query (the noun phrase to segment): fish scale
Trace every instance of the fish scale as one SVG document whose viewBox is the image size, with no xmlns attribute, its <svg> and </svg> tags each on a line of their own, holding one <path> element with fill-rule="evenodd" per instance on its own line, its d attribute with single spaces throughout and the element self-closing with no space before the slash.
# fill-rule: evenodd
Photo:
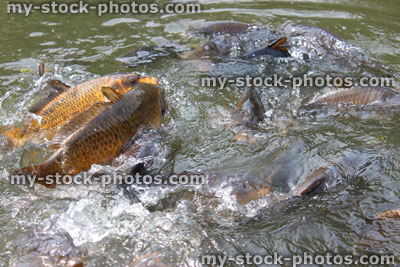
<svg viewBox="0 0 400 267">
<path fill-rule="evenodd" d="M 88 107 L 98 102 L 106 100 L 101 92 L 101 86 L 106 84 L 112 80 L 112 76 L 105 76 L 78 85 L 72 88 L 55 99 L 44 108 L 39 114 L 41 117 L 40 125 L 42 129 L 46 129 L 53 128 L 62 124 L 74 115 L 84 110 Z"/>
</svg>

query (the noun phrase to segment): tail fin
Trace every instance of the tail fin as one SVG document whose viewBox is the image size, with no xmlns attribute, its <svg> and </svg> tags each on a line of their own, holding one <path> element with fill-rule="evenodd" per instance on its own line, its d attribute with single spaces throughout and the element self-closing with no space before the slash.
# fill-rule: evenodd
<svg viewBox="0 0 400 267">
<path fill-rule="evenodd" d="M 7 137 L 12 143 L 14 147 L 20 147 L 24 145 L 30 138 L 30 132 L 26 132 L 22 131 L 16 127 L 14 126 L 11 130 L 7 130 L 3 132 L 0 132 L 0 134 L 1 134 Z"/>
<path fill-rule="evenodd" d="M 21 130 L 14 126 L 11 130 L 6 129 L 5 127 L 1 129 L 0 134 L 1 134 L 7 137 L 12 143 L 14 147 L 18 147 L 22 146 L 24 142 L 21 140 L 23 136 L 23 134 L 21 131 Z"/>
<path fill-rule="evenodd" d="M 36 183 L 40 184 L 48 188 L 53 188 L 57 185 L 56 184 L 53 180 L 46 180 L 45 176 L 48 175 L 44 173 L 44 171 L 43 164 L 39 164 L 37 165 L 33 165 L 22 168 L 14 172 L 11 176 L 13 176 L 20 181 L 21 177 L 25 183 L 33 181 Z"/>
<path fill-rule="evenodd" d="M 37 132 L 40 127 L 39 123 L 35 120 L 32 120 L 29 124 L 25 124 L 20 128 L 18 128 L 14 126 L 10 130 L 9 128 L 4 126 L 0 126 L 0 135 L 4 135 L 5 136 L 11 141 L 14 147 L 19 147 L 23 146 L 26 142 L 32 139 L 34 133 Z"/>
</svg>

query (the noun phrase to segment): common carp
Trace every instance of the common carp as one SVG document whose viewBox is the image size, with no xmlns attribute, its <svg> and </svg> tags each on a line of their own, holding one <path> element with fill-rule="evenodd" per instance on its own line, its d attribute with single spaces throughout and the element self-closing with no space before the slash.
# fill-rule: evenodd
<svg viewBox="0 0 400 267">
<path fill-rule="evenodd" d="M 138 83 L 133 89 L 124 95 L 119 94 L 117 90 L 107 87 L 102 89 L 103 95 L 113 102 L 107 102 L 97 103 L 87 110 L 74 117 L 58 131 L 54 137 L 52 146 L 57 150 L 49 159 L 40 164 L 26 167 L 14 173 L 16 175 L 35 175 L 35 181 L 48 187 L 55 187 L 54 181 L 46 181 L 42 179 L 49 175 L 75 175 L 82 171 L 88 171 L 92 164 L 104 164 L 108 163 L 122 152 L 126 144 L 142 129 L 154 127 L 160 127 L 162 118 L 166 108 L 166 103 L 164 98 L 162 89 L 152 84 Z"/>
<path fill-rule="evenodd" d="M 348 89 L 341 89 L 330 92 L 317 96 L 312 100 L 307 102 L 306 98 L 303 104 L 306 106 L 309 106 L 327 103 L 347 104 L 360 105 L 384 105 L 387 107 L 400 106 L 400 94 L 390 89 L 385 88 L 381 87 L 352 87 Z"/>
<path fill-rule="evenodd" d="M 196 176 L 202 176 L 205 183 L 200 187 L 187 189 L 181 188 L 174 190 L 163 198 L 159 200 L 157 204 L 149 209 L 154 210 L 159 210 L 174 209 L 179 201 L 188 200 L 198 204 L 202 209 L 214 209 L 221 204 L 221 199 L 231 195 L 239 205 L 246 205 L 252 202 L 262 199 L 267 199 L 269 206 L 287 201 L 295 200 L 299 196 L 305 197 L 326 191 L 331 188 L 337 185 L 344 180 L 369 174 L 368 168 L 379 168 L 377 161 L 380 157 L 376 150 L 372 148 L 368 148 L 363 150 L 352 150 L 342 153 L 334 160 L 314 171 L 310 172 L 304 180 L 286 190 L 270 179 L 276 174 L 279 179 L 290 180 L 290 175 L 293 175 L 291 168 L 294 164 L 279 164 L 275 166 L 268 172 L 264 178 L 238 174 L 230 174 L 206 172 L 184 172 L 179 175 Z M 399 211 L 394 211 L 392 216 L 397 216 Z M 229 194 L 221 194 L 221 192 L 229 192 Z"/>
<path fill-rule="evenodd" d="M 259 95 L 254 87 L 249 87 L 245 92 L 239 100 L 236 105 L 237 120 L 242 124 L 246 125 L 244 126 L 255 128 L 260 121 L 264 120 L 265 116 L 265 110 Z"/>
<path fill-rule="evenodd" d="M 281 31 L 288 39 L 288 45 L 291 57 L 304 61 L 311 62 L 313 69 L 321 69 L 325 72 L 336 72 L 338 64 L 347 76 L 351 76 L 350 73 L 354 71 L 354 75 L 364 72 L 360 68 L 366 69 L 370 72 L 374 73 L 378 76 L 392 76 L 394 71 L 384 65 L 372 55 L 367 50 L 349 43 L 334 34 L 315 26 L 291 23 L 283 26 Z"/>
<path fill-rule="evenodd" d="M 249 87 L 244 93 L 238 101 L 235 107 L 234 112 L 232 116 L 233 131 L 235 134 L 234 140 L 251 144 L 257 144 L 260 139 L 260 137 L 255 134 L 253 130 L 257 128 L 259 123 L 263 121 L 265 117 L 265 110 L 261 100 L 259 94 L 254 87 Z"/>
<path fill-rule="evenodd" d="M 251 59 L 263 56 L 281 57 L 285 57 L 289 56 L 288 49 L 282 45 L 286 42 L 286 38 L 274 31 L 268 30 L 258 26 L 237 22 L 217 22 L 198 29 L 197 32 L 203 33 L 207 33 L 207 40 L 192 51 L 187 51 L 181 54 L 181 58 L 186 59 L 197 59 L 207 55 L 222 57 L 239 58 Z"/>
<path fill-rule="evenodd" d="M 84 262 L 87 251 L 74 245 L 72 238 L 68 233 L 50 231 L 46 230 L 41 227 L 37 227 L 34 232 L 23 232 L 17 235 L 15 239 L 12 242 L 12 246 L 16 248 L 17 254 L 10 264 L 10 266 L 48 266 L 71 267 L 81 267 L 85 266 L 85 262 Z"/>
<path fill-rule="evenodd" d="M 328 164 L 313 171 L 300 183 L 293 189 L 292 194 L 294 196 L 314 195 L 314 194 L 323 192 L 339 183 L 344 179 L 351 177 L 355 177 L 362 174 L 367 166 L 372 164 L 377 161 L 378 157 L 374 149 L 368 149 L 365 151 L 349 151 L 344 153 Z"/>
<path fill-rule="evenodd" d="M 143 76 L 133 73 L 128 74 L 121 74 L 105 76 L 82 83 L 70 88 L 58 81 L 49 81 L 52 87 L 60 88 L 61 93 L 58 95 L 51 94 L 48 98 L 40 101 L 29 110 L 41 118 L 38 120 L 32 120 L 29 126 L 21 131 L 17 129 L 8 132 L 7 134 L 16 146 L 20 146 L 26 141 L 30 139 L 31 133 L 41 130 L 51 130 L 64 124 L 75 115 L 85 110 L 96 103 L 105 101 L 105 98 L 101 91 L 103 87 L 109 87 L 113 89 L 118 93 L 122 95 L 132 89 L 136 83 L 140 82 L 157 84 L 157 79 L 152 77 Z M 41 73 L 43 71 L 41 66 Z"/>
<path fill-rule="evenodd" d="M 375 216 L 376 219 L 385 220 L 383 221 L 390 219 L 394 219 L 399 220 L 400 218 L 400 209 L 397 209 L 393 210 L 389 210 L 381 213 Z"/>
<path fill-rule="evenodd" d="M 206 26 L 199 28 L 198 31 L 202 33 L 212 34 L 219 33 L 242 33 L 247 31 L 253 27 L 253 25 L 239 22 L 215 22 L 217 23 L 212 23 Z"/>
<path fill-rule="evenodd" d="M 194 190 L 187 190 L 183 188 L 177 191 L 174 190 L 163 198 L 158 201 L 155 206 L 150 207 L 151 210 L 164 210 L 174 208 L 178 202 L 182 200 L 197 201 L 201 202 L 202 209 L 206 207 L 209 208 L 214 208 L 220 204 L 221 204 L 220 196 L 216 193 L 219 191 L 229 191 L 231 196 L 235 199 L 238 204 L 244 205 L 264 197 L 272 197 L 274 192 L 270 187 L 259 183 L 257 178 L 236 174 L 229 174 L 205 172 L 184 172 L 178 175 L 180 176 L 201 177 L 205 182 L 203 186 Z"/>
</svg>

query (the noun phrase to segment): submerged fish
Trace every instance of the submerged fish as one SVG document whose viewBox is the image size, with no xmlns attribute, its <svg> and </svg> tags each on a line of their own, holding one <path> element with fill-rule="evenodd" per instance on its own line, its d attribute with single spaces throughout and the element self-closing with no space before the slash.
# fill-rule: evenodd
<svg viewBox="0 0 400 267">
<path fill-rule="evenodd" d="M 389 210 L 381 213 L 375 216 L 376 219 L 384 220 L 393 219 L 399 220 L 400 218 L 400 209 L 397 209 L 393 210 Z"/>
<path fill-rule="evenodd" d="M 202 208 L 214 208 L 221 204 L 221 196 L 216 193 L 219 191 L 225 191 L 230 192 L 230 196 L 234 198 L 239 205 L 244 205 L 264 197 L 272 197 L 274 192 L 269 186 L 259 183 L 257 178 L 243 175 L 202 172 L 185 172 L 180 174 L 180 176 L 203 177 L 205 182 L 203 186 L 194 190 L 187 190 L 183 188 L 177 191 L 174 190 L 163 198 L 158 201 L 155 206 L 150 207 L 151 210 L 164 210 L 174 208 L 178 202 L 182 200 L 197 201 L 201 203 Z"/>
<path fill-rule="evenodd" d="M 10 266 L 48 266 L 71 267 L 81 267 L 85 266 L 85 258 L 87 251 L 74 245 L 72 238 L 68 233 L 50 231 L 39 228 L 40 229 L 35 229 L 35 232 L 23 232 L 17 235 L 17 236 L 13 241 L 12 247 L 16 248 L 17 254 L 10 264 Z"/>
<path fill-rule="evenodd" d="M 51 86 L 59 89 L 61 93 L 57 94 L 50 94 L 48 98 L 42 100 L 31 108 L 30 111 L 41 117 L 39 120 L 32 120 L 29 126 L 22 130 L 15 129 L 6 133 L 17 147 L 21 145 L 26 141 L 29 140 L 32 133 L 41 130 L 50 130 L 64 124 L 75 115 L 85 110 L 96 103 L 106 101 L 101 89 L 105 87 L 110 87 L 118 93 L 122 95 L 129 91 L 139 82 L 157 84 L 157 78 L 143 76 L 133 73 L 128 74 L 122 74 L 105 76 L 82 83 L 70 88 L 58 81 L 50 81 Z"/>
<path fill-rule="evenodd" d="M 366 69 L 370 72 L 374 73 L 378 76 L 393 76 L 394 70 L 384 65 L 366 50 L 346 42 L 337 36 L 323 29 L 314 26 L 290 23 L 282 27 L 281 32 L 287 36 L 291 57 L 309 62 L 317 62 L 316 68 L 323 68 L 325 72 L 338 70 L 336 67 L 339 63 L 342 69 L 350 68 L 347 74 L 354 69 L 355 73 L 361 73 L 360 68 Z"/>
<path fill-rule="evenodd" d="M 261 100 L 259 94 L 254 87 L 249 87 L 241 97 L 237 103 L 235 109 L 233 116 L 233 123 L 234 127 L 233 131 L 235 134 L 234 140 L 237 141 L 255 145 L 260 141 L 260 137 L 253 131 L 257 127 L 259 123 L 263 121 L 265 117 L 265 110 Z"/>
<path fill-rule="evenodd" d="M 300 183 L 293 189 L 292 196 L 298 196 L 311 195 L 323 192 L 339 183 L 344 179 L 361 175 L 367 166 L 373 164 L 377 161 L 377 156 L 372 148 L 371 151 L 353 151 L 344 153 L 336 159 L 328 164 L 319 168 L 312 172 Z"/>
<path fill-rule="evenodd" d="M 236 110 L 239 123 L 240 123 L 253 128 L 257 126 L 260 121 L 264 120 L 265 115 L 265 110 L 259 95 L 254 87 L 249 87 L 241 97 L 236 105 Z"/>
<path fill-rule="evenodd" d="M 199 32 L 211 34 L 216 33 L 242 33 L 247 31 L 253 27 L 253 25 L 239 22 L 217 22 L 198 29 Z"/>
<path fill-rule="evenodd" d="M 316 104 L 331 103 L 345 104 L 364 105 L 380 105 L 384 104 L 386 106 L 400 106 L 400 94 L 392 90 L 386 88 L 380 87 L 350 87 L 352 88 L 338 90 L 322 95 L 307 103 L 307 98 L 304 102 L 305 106 L 311 106 Z"/>
<path fill-rule="evenodd" d="M 162 118 L 166 108 L 166 104 L 163 95 L 162 89 L 157 86 L 151 84 L 139 83 L 134 88 L 123 96 L 118 93 L 118 91 L 108 87 L 102 90 L 103 94 L 114 103 L 97 103 L 87 110 L 76 116 L 63 126 L 55 136 L 53 140 L 53 147 L 58 150 L 47 160 L 40 164 L 23 168 L 14 173 L 20 175 L 35 175 L 35 181 L 48 187 L 55 187 L 54 181 L 47 181 L 39 178 L 44 178 L 48 175 L 75 175 L 82 171 L 88 171 L 92 164 L 104 164 L 108 163 L 122 152 L 125 146 L 135 135 L 139 130 L 154 127 L 160 127 Z"/>
<path fill-rule="evenodd" d="M 241 58 L 250 59 L 267 55 L 275 57 L 286 57 L 290 56 L 287 48 L 282 46 L 286 41 L 286 38 L 276 32 L 252 25 L 238 22 L 217 22 L 199 29 L 198 32 L 210 34 L 207 37 L 206 42 L 191 51 L 187 51 L 181 54 L 181 58 L 186 59 L 197 59 L 207 55 L 219 57 Z"/>
</svg>

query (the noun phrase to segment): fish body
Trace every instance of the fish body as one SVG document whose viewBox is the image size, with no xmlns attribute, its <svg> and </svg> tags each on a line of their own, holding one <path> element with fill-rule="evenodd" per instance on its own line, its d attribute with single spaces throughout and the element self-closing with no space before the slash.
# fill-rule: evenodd
<svg viewBox="0 0 400 267">
<path fill-rule="evenodd" d="M 343 179 L 347 179 L 350 177 L 355 177 L 362 174 L 367 166 L 373 164 L 378 160 L 374 150 L 371 149 L 364 152 L 358 151 L 345 152 L 336 159 L 329 163 L 313 171 L 300 183 L 293 189 L 292 194 L 294 196 L 298 196 L 313 195 L 319 193 L 324 192 L 340 183 Z"/>
<path fill-rule="evenodd" d="M 54 144 L 59 148 L 49 159 L 38 165 L 25 167 L 16 172 L 15 174 L 32 175 L 43 178 L 48 175 L 75 175 L 82 171 L 88 171 L 92 164 L 104 164 L 108 163 L 122 152 L 125 146 L 135 135 L 139 130 L 151 127 L 159 127 L 166 107 L 162 91 L 159 87 L 150 84 L 138 83 L 135 88 L 127 93 L 114 103 L 100 103 L 95 105 L 90 109 L 73 118 L 69 123 L 63 126 L 54 138 Z M 54 185 L 36 179 L 37 182 L 49 187 Z M 99 114 L 91 118 L 90 114 L 95 114 Z"/>
<path fill-rule="evenodd" d="M 255 128 L 259 122 L 264 120 L 265 110 L 259 95 L 255 89 L 252 87 L 247 89 L 240 99 L 236 105 L 236 112 L 238 113 L 238 117 L 239 123 L 243 124 L 249 127 Z"/>
<path fill-rule="evenodd" d="M 389 67 L 384 65 L 365 49 L 356 46 L 349 43 L 335 35 L 323 29 L 309 25 L 290 23 L 282 27 L 281 31 L 288 39 L 288 45 L 290 48 L 290 54 L 293 58 L 309 62 L 318 62 L 323 63 L 318 67 L 329 68 L 329 71 L 336 71 L 337 64 L 341 65 L 343 69 L 350 68 L 349 70 L 354 70 L 354 75 L 360 72 L 360 67 L 364 68 L 378 76 L 393 76 L 394 71 Z M 323 71 L 327 72 L 327 68 Z M 349 71 L 346 72 L 349 76 Z"/>
<path fill-rule="evenodd" d="M 328 93 L 316 98 L 311 102 L 306 104 L 306 106 L 311 105 L 329 103 L 343 104 L 364 105 L 377 105 L 396 106 L 400 106 L 400 94 L 392 90 L 386 88 L 380 87 L 350 87 L 352 88 L 339 90 L 332 92 Z"/>
<path fill-rule="evenodd" d="M 198 29 L 198 32 L 207 34 L 207 40 L 195 50 L 185 52 L 180 56 L 185 59 L 197 59 L 206 56 L 216 57 L 217 60 L 219 57 L 240 58 L 254 58 L 263 55 L 270 55 L 274 57 L 278 57 L 289 56 L 286 48 L 279 46 L 283 43 L 279 42 L 286 39 L 274 31 L 268 30 L 254 25 L 238 22 L 217 22 Z M 278 49 L 273 45 L 277 44 Z"/>
<path fill-rule="evenodd" d="M 248 88 L 236 104 L 235 111 L 233 115 L 233 122 L 234 126 L 233 130 L 235 134 L 234 140 L 241 142 L 252 144 L 257 144 L 260 138 L 251 130 L 257 128 L 259 123 L 263 121 L 265 117 L 265 110 L 259 95 L 253 86 L 252 88 Z"/>
<path fill-rule="evenodd" d="M 256 201 L 262 198 L 272 198 L 274 195 L 274 191 L 269 186 L 259 183 L 256 177 L 247 176 L 239 174 L 230 174 L 206 172 L 191 172 L 185 171 L 179 175 L 195 177 L 203 177 L 205 184 L 197 190 L 184 190 L 186 189 L 171 192 L 164 198 L 159 200 L 158 203 L 151 209 L 158 210 L 164 210 L 174 208 L 179 201 L 183 200 L 195 201 L 201 204 L 202 208 L 214 209 L 221 204 L 221 201 L 215 192 L 222 191 L 231 191 L 230 195 L 235 198 L 238 204 L 245 205 L 253 201 Z"/>
<path fill-rule="evenodd" d="M 238 22 L 217 22 L 208 25 L 197 30 L 200 31 L 198 32 L 210 34 L 217 33 L 243 33 L 247 31 L 253 27 L 251 24 L 249 24 Z"/>
<path fill-rule="evenodd" d="M 392 219 L 399 220 L 400 218 L 400 209 L 397 209 L 393 210 L 389 210 L 381 213 L 375 216 L 376 219 L 385 220 Z"/>
<path fill-rule="evenodd" d="M 79 84 L 69 89 L 54 99 L 41 110 L 37 113 L 41 118 L 39 125 L 44 130 L 56 127 L 62 125 L 75 115 L 83 111 L 97 102 L 103 102 L 105 99 L 101 91 L 101 87 L 110 87 L 114 89 L 122 95 L 132 89 L 135 84 L 140 78 L 137 74 L 132 73 L 130 74 L 122 74 L 107 76 L 105 76 Z"/>
</svg>

